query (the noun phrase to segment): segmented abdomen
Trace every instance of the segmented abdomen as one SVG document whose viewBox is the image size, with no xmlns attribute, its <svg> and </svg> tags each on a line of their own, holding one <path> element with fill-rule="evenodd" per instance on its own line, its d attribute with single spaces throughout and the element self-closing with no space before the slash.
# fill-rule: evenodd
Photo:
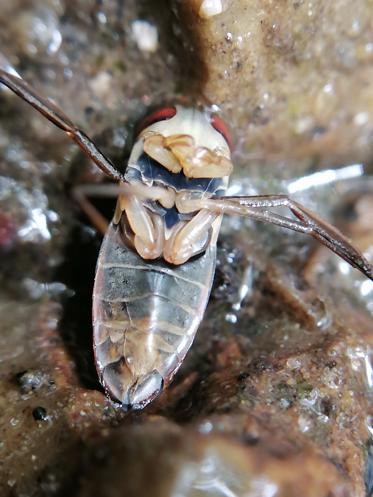
<svg viewBox="0 0 373 497">
<path fill-rule="evenodd" d="M 173 266 L 162 261 L 146 262 L 133 251 L 124 246 L 117 228 L 111 225 L 104 239 L 98 261 L 93 298 L 94 330 L 94 345 L 97 369 L 102 382 L 110 395 L 125 406 L 142 407 L 152 400 L 171 379 L 178 369 L 192 343 L 205 309 L 211 288 L 215 265 L 215 246 L 210 246 L 203 255 L 180 266 Z"/>
</svg>

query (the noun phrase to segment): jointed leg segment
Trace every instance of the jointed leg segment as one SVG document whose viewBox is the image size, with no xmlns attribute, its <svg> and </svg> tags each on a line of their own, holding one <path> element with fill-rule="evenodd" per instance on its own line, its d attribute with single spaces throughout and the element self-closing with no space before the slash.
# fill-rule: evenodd
<svg viewBox="0 0 373 497">
<path fill-rule="evenodd" d="M 178 199 L 179 207 L 184 213 L 198 209 L 207 209 L 217 213 L 243 216 L 269 223 L 310 235 L 326 246 L 353 266 L 358 269 L 369 278 L 373 280 L 373 268 L 364 257 L 341 232 L 320 218 L 314 213 L 285 195 L 274 195 L 238 197 L 217 197 L 194 199 L 186 195 Z M 297 219 L 293 219 L 273 213 L 270 208 L 287 207 Z"/>
<path fill-rule="evenodd" d="M 110 160 L 104 155 L 87 135 L 77 127 L 74 124 L 63 112 L 59 107 L 54 104 L 49 100 L 42 97 L 29 85 L 21 78 L 10 74 L 0 69 L 0 82 L 6 86 L 25 101 L 27 102 L 45 117 L 55 125 L 64 131 L 68 136 L 74 140 L 77 144 L 105 174 L 116 180 L 122 180 L 123 176 L 116 168 Z"/>
<path fill-rule="evenodd" d="M 373 268 L 358 250 L 354 248 L 346 237 L 335 228 L 321 219 L 315 214 L 285 195 L 273 195 L 245 197 L 232 197 L 192 198 L 189 193 L 176 195 L 173 191 L 154 187 L 148 188 L 144 185 L 129 185 L 124 182 L 123 176 L 85 133 L 78 128 L 63 112 L 60 108 L 41 96 L 21 78 L 8 73 L 0 69 L 0 83 L 6 86 L 28 103 L 55 125 L 64 131 L 103 172 L 112 178 L 122 182 L 116 191 L 121 190 L 118 202 L 117 215 L 126 210 L 131 228 L 139 239 L 138 246 L 140 251 L 153 250 L 153 255 L 160 251 L 166 241 L 160 234 L 165 232 L 161 217 L 146 209 L 144 200 L 156 200 L 168 209 L 175 204 L 181 213 L 203 212 L 188 222 L 179 224 L 169 239 L 174 239 L 173 255 L 177 252 L 177 247 L 183 252 L 188 253 L 198 246 L 203 236 L 203 229 L 211 227 L 217 217 L 223 214 L 238 215 L 273 224 L 310 235 L 322 243 L 364 274 L 373 280 Z M 104 231 L 107 225 L 106 221 L 88 201 L 83 190 L 78 188 L 75 195 L 83 208 L 100 231 Z M 297 219 L 292 219 L 275 213 L 269 209 L 287 207 Z M 197 224 L 201 221 L 203 228 Z"/>
</svg>

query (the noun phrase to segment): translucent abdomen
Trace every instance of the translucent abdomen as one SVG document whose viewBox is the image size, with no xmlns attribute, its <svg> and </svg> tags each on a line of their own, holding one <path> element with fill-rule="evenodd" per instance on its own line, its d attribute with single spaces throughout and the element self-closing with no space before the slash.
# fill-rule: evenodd
<svg viewBox="0 0 373 497">
<path fill-rule="evenodd" d="M 161 261 L 145 261 L 122 243 L 119 232 L 115 226 L 110 225 L 103 242 L 98 261 L 93 298 L 93 306 L 94 346 L 97 368 L 101 381 L 110 395 L 125 406 L 139 408 L 151 401 L 172 378 L 180 366 L 192 342 L 204 313 L 209 296 L 215 267 L 215 245 L 211 245 L 204 254 L 179 266 L 173 266 Z"/>
</svg>

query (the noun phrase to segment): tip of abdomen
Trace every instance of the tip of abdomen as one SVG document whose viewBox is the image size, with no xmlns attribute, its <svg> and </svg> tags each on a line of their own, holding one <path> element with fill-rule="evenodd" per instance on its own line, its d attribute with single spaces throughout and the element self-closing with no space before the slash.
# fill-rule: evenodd
<svg viewBox="0 0 373 497">
<path fill-rule="evenodd" d="M 112 364 L 105 367 L 102 372 L 101 380 L 107 392 L 113 400 L 119 403 L 121 407 L 127 410 L 134 409 L 140 409 L 144 407 L 156 397 L 162 391 L 164 384 L 164 380 L 161 374 L 156 369 L 146 374 L 136 377 L 131 374 L 124 361 L 119 364 Z"/>
</svg>

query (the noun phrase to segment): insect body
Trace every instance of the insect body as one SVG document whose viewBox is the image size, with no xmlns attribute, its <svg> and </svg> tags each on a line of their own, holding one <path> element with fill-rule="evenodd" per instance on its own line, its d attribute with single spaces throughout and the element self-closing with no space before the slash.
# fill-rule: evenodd
<svg viewBox="0 0 373 497">
<path fill-rule="evenodd" d="M 215 244 L 210 244 L 202 255 L 181 265 L 173 267 L 162 261 L 147 262 L 134 251 L 124 246 L 118 229 L 112 224 L 109 228 L 104 240 L 98 262 L 93 300 L 94 324 L 94 344 L 97 367 L 103 384 L 112 397 L 119 400 L 125 406 L 139 407 L 151 401 L 171 379 L 181 364 L 192 342 L 204 313 L 211 288 L 215 265 Z"/>
<path fill-rule="evenodd" d="M 373 280 L 373 268 L 338 230 L 286 195 L 228 197 L 224 195 L 233 168 L 230 155 L 228 132 L 219 118 L 198 110 L 179 107 L 166 108 L 148 117 L 138 135 L 132 150 L 126 173 L 122 175 L 85 134 L 80 130 L 51 102 L 41 97 L 21 79 L 0 70 L 0 82 L 7 86 L 70 136 L 101 170 L 120 183 L 115 191 L 119 195 L 113 221 L 107 229 L 98 261 L 94 292 L 94 346 L 98 373 L 107 393 L 125 407 L 142 407 L 152 400 L 173 377 L 192 343 L 206 306 L 214 275 L 216 242 L 223 214 L 241 215 L 311 235 Z M 286 217 L 273 211 L 279 207 L 287 207 L 294 217 Z M 81 203 L 87 214 L 92 214 L 92 208 L 84 199 Z"/>
<path fill-rule="evenodd" d="M 221 214 L 208 211 L 181 213 L 175 205 L 183 204 L 183 196 L 201 197 L 224 194 L 227 183 L 227 172 L 231 169 L 230 152 L 225 138 L 212 127 L 204 114 L 195 110 L 176 107 L 171 119 L 154 123 L 143 130 L 134 145 L 124 179 L 136 193 L 120 195 L 114 219 L 106 234 L 98 261 L 93 301 L 94 315 L 94 343 L 97 366 L 103 383 L 110 394 L 125 406 L 141 406 L 150 401 L 175 374 L 189 349 L 204 313 L 212 284 L 215 266 L 217 236 L 221 221 Z M 202 167 L 201 175 L 208 176 L 194 178 L 186 175 Z M 211 149 L 201 146 L 211 142 Z M 175 152 L 179 154 L 181 161 L 176 160 Z M 162 144 L 167 139 L 167 148 Z M 216 160 L 211 162 L 215 154 Z"/>
</svg>

